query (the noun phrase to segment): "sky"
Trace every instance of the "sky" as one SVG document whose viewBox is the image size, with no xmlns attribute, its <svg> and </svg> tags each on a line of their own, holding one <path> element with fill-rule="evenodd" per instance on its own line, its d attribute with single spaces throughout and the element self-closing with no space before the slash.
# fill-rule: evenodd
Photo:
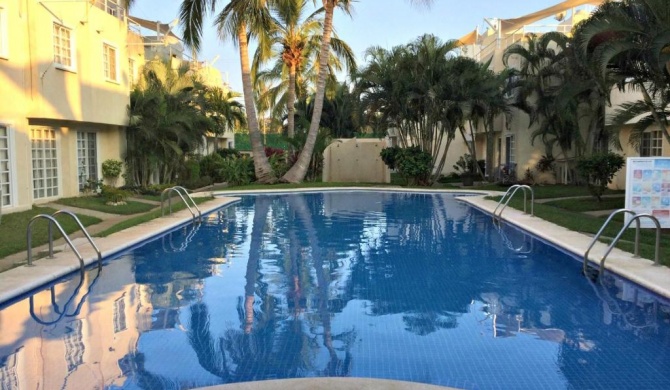
<svg viewBox="0 0 670 390">
<path fill-rule="evenodd" d="M 380 46 L 387 49 L 410 42 L 419 36 L 428 33 L 434 34 L 444 40 L 457 39 L 474 30 L 477 25 L 483 30 L 485 25 L 484 18 L 513 18 L 533 12 L 561 2 L 561 0 L 433 0 L 432 6 L 411 5 L 409 0 L 358 0 L 353 3 L 353 11 L 351 17 L 337 10 L 334 17 L 335 31 L 339 37 L 350 45 L 357 58 L 358 67 L 364 64 L 364 51 L 371 46 Z M 232 90 L 242 92 L 238 51 L 230 41 L 223 42 L 218 38 L 211 17 L 206 21 L 201 49 L 198 55 L 198 60 L 210 62 L 217 58 L 213 65 L 222 72 L 224 81 L 228 80 Z M 158 20 L 164 23 L 169 23 L 177 17 L 181 0 L 136 0 L 130 11 L 130 15 L 150 20 Z M 220 12 L 227 3 L 227 0 L 220 0 L 216 12 Z M 175 31 L 179 36 L 182 30 L 178 26 Z"/>
</svg>

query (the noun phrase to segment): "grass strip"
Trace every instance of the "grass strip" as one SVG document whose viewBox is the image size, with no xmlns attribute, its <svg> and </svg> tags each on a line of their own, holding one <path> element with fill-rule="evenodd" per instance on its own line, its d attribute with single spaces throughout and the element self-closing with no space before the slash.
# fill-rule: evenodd
<svg viewBox="0 0 670 390">
<path fill-rule="evenodd" d="M 602 202 L 598 202 L 593 196 L 588 198 L 578 199 L 566 199 L 551 201 L 543 204 L 566 210 L 577 212 L 608 210 L 620 209 L 625 207 L 625 197 L 607 198 L 602 198 Z"/>
<path fill-rule="evenodd" d="M 584 233 L 593 236 L 602 226 L 607 217 L 595 217 L 545 204 L 535 203 L 534 208 L 535 216 L 573 231 Z M 651 229 L 641 229 L 640 240 L 640 256 L 647 259 L 653 259 L 655 251 L 655 231 Z M 608 226 L 603 233 L 599 241 L 609 244 L 623 226 L 621 217 L 617 216 Z M 666 229 L 661 236 L 660 264 L 670 266 L 670 232 Z M 635 228 L 626 231 L 615 247 L 633 253 L 633 244 L 635 236 Z M 514 197 L 507 206 L 523 211 L 523 199 Z M 500 197 L 489 197 L 488 199 L 499 201 Z"/>
<path fill-rule="evenodd" d="M 304 188 L 314 188 L 337 187 L 397 187 L 396 185 L 380 183 L 341 183 L 319 182 L 305 182 L 301 183 L 288 183 L 266 184 L 252 184 L 236 186 L 227 186 L 221 185 L 212 187 L 211 191 L 235 191 L 258 190 L 274 190 Z M 423 188 L 430 189 L 430 187 L 421 187 Z"/>
<path fill-rule="evenodd" d="M 56 210 L 51 208 L 43 207 L 34 207 L 30 210 L 3 215 L 0 224 L 0 258 L 27 250 L 27 228 L 30 221 L 33 217 L 39 214 L 53 214 Z M 35 222 L 32 226 L 32 246 L 35 247 L 48 243 L 48 221 L 44 219 Z M 80 230 L 74 219 L 67 215 L 60 214 L 55 218 L 68 234 Z M 88 226 L 101 222 L 99 218 L 76 214 L 84 226 Z M 54 240 L 60 238 L 61 236 L 57 229 L 54 229 Z"/>
<path fill-rule="evenodd" d="M 535 195 L 535 199 L 563 198 L 568 197 L 587 197 L 592 196 L 586 186 L 566 185 L 538 185 L 532 187 Z M 486 184 L 486 185 L 471 187 L 471 189 L 506 192 L 509 187 L 496 184 Z M 626 192 L 623 190 L 613 190 L 607 189 L 604 194 L 607 195 L 613 195 L 618 194 L 622 195 Z"/>
<path fill-rule="evenodd" d="M 96 237 L 105 237 L 120 231 L 160 217 L 162 216 L 161 210 L 157 209 L 147 213 L 126 219 L 97 234 Z M 172 205 L 172 211 L 175 212 L 185 209 L 186 205 L 182 202 L 180 202 Z M 195 204 L 200 204 L 213 199 L 213 197 L 204 197 L 200 198 L 194 198 Z"/>
<path fill-rule="evenodd" d="M 106 204 L 104 198 L 96 196 L 88 196 L 84 197 L 61 198 L 54 203 L 62 204 L 68 206 L 92 210 L 113 214 L 129 215 L 143 213 L 156 208 L 156 206 L 144 203 L 132 201 L 126 201 L 126 205 L 121 205 L 115 206 Z"/>
</svg>

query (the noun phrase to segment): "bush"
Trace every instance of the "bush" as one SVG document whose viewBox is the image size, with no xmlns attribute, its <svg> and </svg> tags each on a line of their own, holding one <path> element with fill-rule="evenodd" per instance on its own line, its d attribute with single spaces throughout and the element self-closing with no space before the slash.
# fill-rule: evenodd
<svg viewBox="0 0 670 390">
<path fill-rule="evenodd" d="M 248 184 L 255 180 L 254 166 L 252 158 L 243 157 L 239 158 L 225 159 L 219 173 L 223 180 L 231 185 L 241 185 Z"/>
<path fill-rule="evenodd" d="M 213 182 L 223 182 L 224 180 L 221 176 L 220 171 L 226 159 L 217 152 L 204 157 L 200 161 L 200 172 L 201 176 L 205 176 L 210 177 Z M 234 158 L 232 154 L 227 158 Z M 229 150 L 228 148 L 223 150 Z"/>
<path fill-rule="evenodd" d="M 409 185 L 429 185 L 429 180 L 432 167 L 432 156 L 427 152 L 422 151 L 419 147 L 411 147 L 402 149 L 401 151 L 396 157 L 395 165 L 396 165 L 400 174 L 407 178 Z"/>
<path fill-rule="evenodd" d="M 197 179 L 189 180 L 183 183 L 183 187 L 184 187 L 190 190 L 193 190 L 201 188 L 206 187 L 212 184 L 212 178 L 208 176 L 203 176 Z"/>
<path fill-rule="evenodd" d="M 122 203 L 132 195 L 131 192 L 121 189 L 113 187 L 114 186 L 102 185 L 101 195 L 106 203 L 113 203 L 115 204 Z"/>
<path fill-rule="evenodd" d="M 380 156 L 382 160 L 389 169 L 396 169 L 397 159 L 402 150 L 403 149 L 397 146 L 393 146 L 395 147 L 390 147 L 382 149 L 380 153 Z"/>
<path fill-rule="evenodd" d="M 554 172 L 554 166 L 555 158 L 552 156 L 543 155 L 536 164 L 536 167 L 537 171 L 542 172 Z"/>
<path fill-rule="evenodd" d="M 600 203 L 602 194 L 603 194 L 607 186 L 612 180 L 615 174 L 624 166 L 625 162 L 624 157 L 614 153 L 609 152 L 607 153 L 601 153 L 582 158 L 578 160 L 576 169 L 581 176 L 587 180 L 589 191 Z"/>
<path fill-rule="evenodd" d="M 200 160 L 197 156 L 188 159 L 184 162 L 185 174 L 187 181 L 192 181 L 199 180 L 201 176 L 201 169 Z"/>
<path fill-rule="evenodd" d="M 461 176 L 466 175 L 474 175 L 475 171 L 475 161 L 470 154 L 465 154 L 460 156 L 456 163 L 453 167 L 457 174 Z"/>
<path fill-rule="evenodd" d="M 113 159 L 107 159 L 102 164 L 102 169 L 103 177 L 109 180 L 112 186 L 115 186 L 118 179 L 122 172 L 123 164 L 121 161 Z"/>
<path fill-rule="evenodd" d="M 223 159 L 232 158 L 237 158 L 241 157 L 241 153 L 238 150 L 234 149 L 220 149 L 215 152 L 216 156 L 217 155 L 223 158 Z"/>
</svg>

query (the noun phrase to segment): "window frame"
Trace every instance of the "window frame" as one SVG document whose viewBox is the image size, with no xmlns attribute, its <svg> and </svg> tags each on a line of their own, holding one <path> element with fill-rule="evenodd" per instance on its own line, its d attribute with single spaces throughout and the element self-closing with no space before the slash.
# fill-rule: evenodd
<svg viewBox="0 0 670 390">
<path fill-rule="evenodd" d="M 9 59 L 9 38 L 8 40 L 9 30 L 7 14 L 7 8 L 0 3 L 0 59 Z"/>
<path fill-rule="evenodd" d="M 58 21 L 52 21 L 52 46 L 53 58 L 52 60 L 55 68 L 62 70 L 73 72 L 77 71 L 76 45 L 75 30 L 65 24 Z M 56 38 L 55 27 L 58 26 L 70 32 L 70 48 L 70 65 L 64 64 L 56 61 L 56 47 L 55 49 L 56 42 Z"/>
<path fill-rule="evenodd" d="M 59 131 L 55 128 L 47 126 L 31 126 L 29 129 L 29 134 L 31 157 L 31 194 L 33 201 L 38 201 L 59 198 L 61 195 L 61 181 L 62 177 L 60 163 L 60 138 Z M 55 166 L 47 167 L 45 165 L 40 168 L 45 173 L 48 168 L 55 169 L 56 177 L 51 177 L 46 174 L 40 178 L 42 182 L 42 188 L 44 191 L 44 196 L 37 197 L 35 193 L 37 189 L 35 186 L 35 172 L 36 170 L 34 165 L 35 159 L 32 154 L 34 150 L 33 143 L 34 138 L 33 137 L 32 131 L 37 129 L 54 131 L 54 135 L 53 139 L 54 143 L 54 148 L 49 148 L 49 150 L 53 150 L 57 153 L 52 158 L 55 162 Z M 47 179 L 55 179 L 56 183 L 55 187 L 46 185 Z M 55 193 L 48 195 L 48 190 L 55 188 Z M 36 140 L 47 141 L 51 140 L 44 137 Z M 42 155 L 42 160 L 46 161 L 46 156 Z M 46 147 L 41 149 L 45 151 Z"/>
<path fill-rule="evenodd" d="M 112 43 L 107 41 L 102 41 L 102 55 L 103 75 L 104 79 L 108 82 L 119 83 L 119 51 L 118 46 Z M 112 70 L 107 67 L 112 63 L 104 59 L 108 56 L 107 49 L 114 49 L 114 71 L 115 73 L 113 78 L 109 76 L 110 70 Z"/>
<path fill-rule="evenodd" d="M 86 130 L 77 130 L 75 139 L 77 155 L 77 178 L 79 191 L 83 192 L 87 184 L 87 180 L 91 178 L 91 173 L 95 174 L 92 179 L 97 180 L 100 178 L 98 148 L 98 141 L 97 132 Z M 86 168 L 86 177 L 82 183 L 82 176 L 80 171 L 82 168 Z M 80 147 L 80 137 L 81 135 L 84 145 L 83 149 Z M 85 161 L 84 167 L 80 164 L 83 157 Z M 85 156 L 80 156 L 80 151 L 84 151 Z M 91 148 L 91 135 L 93 139 L 93 148 Z M 94 166 L 90 164 L 92 158 L 94 162 Z"/>
<path fill-rule="evenodd" d="M 14 157 L 13 149 L 14 143 L 14 131 L 11 123 L 0 121 L 0 127 L 6 128 L 7 134 L 8 165 L 9 181 L 8 183 L 9 187 L 9 191 L 8 195 L 3 192 L 2 197 L 9 195 L 9 204 L 2 204 L 2 198 L 0 198 L 0 204 L 3 209 L 17 206 L 17 182 Z"/>
<path fill-rule="evenodd" d="M 640 146 L 639 151 L 640 157 L 658 157 L 663 156 L 663 135 L 661 130 L 657 130 L 646 130 L 642 135 L 640 142 Z"/>
</svg>

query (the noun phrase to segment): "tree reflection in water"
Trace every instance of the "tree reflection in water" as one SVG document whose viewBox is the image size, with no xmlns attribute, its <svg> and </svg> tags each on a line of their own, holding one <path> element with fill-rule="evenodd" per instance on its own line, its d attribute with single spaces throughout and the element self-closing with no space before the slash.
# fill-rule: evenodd
<svg viewBox="0 0 670 390">
<path fill-rule="evenodd" d="M 155 270 L 138 257 L 138 281 L 151 286 L 153 309 L 175 310 L 188 306 L 185 318 L 188 343 L 202 368 L 224 383 L 310 376 L 351 376 L 363 359 L 355 347 L 372 343 L 367 336 L 375 332 L 341 318 L 354 315 L 366 317 L 365 322 L 400 320 L 400 325 L 392 335 L 420 342 L 447 331 L 475 331 L 482 342 L 492 338 L 532 336 L 535 340 L 554 343 L 557 347 L 554 360 L 562 378 L 580 388 L 585 376 L 577 374 L 576 366 L 595 377 L 592 386 L 608 382 L 604 375 L 617 376 L 615 365 L 625 365 L 626 355 L 610 350 L 608 362 L 594 358 L 594 352 L 606 351 L 613 333 L 632 342 L 652 345 L 658 332 L 670 343 L 667 327 L 650 326 L 664 315 L 655 302 L 625 298 L 621 284 L 604 286 L 595 295 L 591 286 L 577 279 L 566 287 L 565 273 L 578 272 L 578 264 L 563 261 L 553 248 L 540 247 L 535 255 L 541 262 L 509 251 L 488 217 L 472 212 L 447 197 L 421 194 L 387 194 L 376 197 L 335 194 L 263 196 L 244 199 L 235 209 L 209 222 L 222 233 L 202 244 L 195 237 L 190 245 L 200 245 L 218 256 L 219 247 L 233 240 L 243 256 L 238 280 L 223 278 L 234 290 L 232 309 L 224 313 L 215 300 L 202 298 L 207 293 L 187 294 L 176 300 L 175 291 L 203 291 L 218 268 L 201 255 L 188 260 L 193 264 L 177 266 L 184 258 L 169 258 Z M 138 352 L 125 363 L 143 388 L 173 388 L 170 380 L 144 370 L 144 356 Z M 525 238 L 516 231 L 506 232 L 508 239 Z M 352 307 L 362 302 L 364 309 L 352 315 Z"/>
</svg>

